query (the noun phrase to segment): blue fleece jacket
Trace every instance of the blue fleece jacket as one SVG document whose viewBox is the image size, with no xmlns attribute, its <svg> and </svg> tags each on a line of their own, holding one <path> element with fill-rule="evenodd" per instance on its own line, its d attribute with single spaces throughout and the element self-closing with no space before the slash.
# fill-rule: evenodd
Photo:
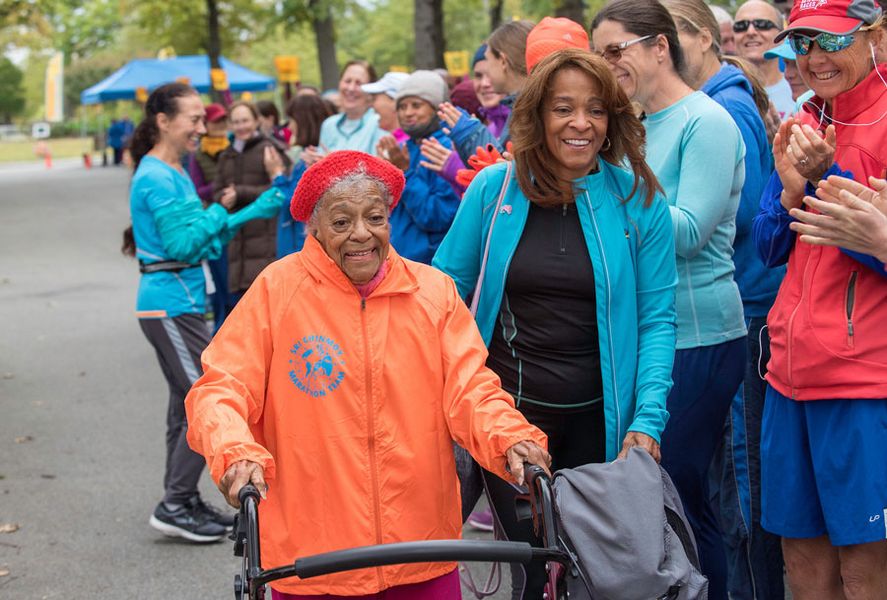
<svg viewBox="0 0 887 600">
<path fill-rule="evenodd" d="M 602 161 L 599 171 L 575 182 L 578 190 L 576 204 L 593 269 L 603 391 L 607 460 L 615 460 L 627 431 L 640 432 L 659 440 L 668 418 L 665 402 L 670 389 L 675 343 L 675 287 L 677 280 L 672 225 L 666 203 L 658 195 L 650 207 L 645 208 L 639 191 L 632 197 L 633 174 Z M 484 342 L 489 345 L 502 300 L 507 273 L 526 224 L 530 203 L 512 175 L 493 227 L 495 209 L 508 166 L 502 163 L 487 167 L 476 176 L 466 192 L 454 222 L 432 263 L 453 278 L 463 299 L 472 293 L 480 276 L 487 236 L 492 226 L 490 249 L 480 294 L 476 318 Z"/>
<path fill-rule="evenodd" d="M 460 199 L 450 184 L 437 173 L 419 164 L 423 160 L 419 145 L 409 139 L 406 143 L 410 157 L 410 165 L 405 174 L 406 184 L 399 203 L 392 212 L 390 219 L 391 229 L 391 243 L 402 257 L 429 265 L 442 239 L 449 229 L 459 206 Z M 439 141 L 443 146 L 450 148 L 451 144 L 447 136 L 440 129 L 431 136 Z"/>
<path fill-rule="evenodd" d="M 744 162 L 745 168 L 745 179 L 736 216 L 736 232 L 733 245 L 734 251 L 735 279 L 741 295 L 746 318 L 765 317 L 773 303 L 785 272 L 785 267 L 768 268 L 761 260 L 755 248 L 753 232 L 753 222 L 760 209 L 761 195 L 773 168 L 771 154 L 764 124 L 754 103 L 752 86 L 739 68 L 724 62 L 718 73 L 709 79 L 701 90 L 726 109 L 738 127 L 746 149 Z"/>
<path fill-rule="evenodd" d="M 288 175 L 281 175 L 275 178 L 272 184 L 288 200 L 282 204 L 278 217 L 277 239 L 276 237 L 278 259 L 301 250 L 305 239 L 305 225 L 294 220 L 290 212 L 290 201 L 297 186 L 302 176 L 307 169 L 305 162 L 301 160 L 293 166 L 292 172 Z"/>
<path fill-rule="evenodd" d="M 476 153 L 477 147 L 486 148 L 489 144 L 500 152 L 504 151 L 507 143 L 510 139 L 510 129 L 511 113 L 507 119 L 498 138 L 494 137 L 488 128 L 478 119 L 470 116 L 467 112 L 462 111 L 462 115 L 451 130 L 449 136 L 452 140 L 454 148 L 464 163 L 468 165 L 468 159 Z M 516 99 L 516 95 L 508 95 L 499 103 L 511 110 Z"/>
</svg>

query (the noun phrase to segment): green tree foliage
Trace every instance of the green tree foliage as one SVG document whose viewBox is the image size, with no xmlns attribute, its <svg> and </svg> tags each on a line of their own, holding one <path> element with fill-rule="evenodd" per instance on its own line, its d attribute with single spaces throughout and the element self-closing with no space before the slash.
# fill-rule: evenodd
<svg viewBox="0 0 887 600">
<path fill-rule="evenodd" d="M 161 48 L 172 47 L 180 55 L 206 53 L 208 46 L 207 9 L 205 1 L 173 2 L 166 0 L 119 0 L 128 12 L 128 16 L 137 31 L 132 34 L 132 41 L 148 48 L 153 48 L 155 53 Z M 222 48 L 222 54 L 229 57 L 236 47 L 247 46 L 264 37 L 274 16 L 272 0 L 229 0 L 225 2 L 218 2 Z"/>
<path fill-rule="evenodd" d="M 4 123 L 11 123 L 12 117 L 20 115 L 25 107 L 25 102 L 24 89 L 22 84 L 23 80 L 23 72 L 19 69 L 6 57 L 0 57 L 0 120 Z"/>
</svg>

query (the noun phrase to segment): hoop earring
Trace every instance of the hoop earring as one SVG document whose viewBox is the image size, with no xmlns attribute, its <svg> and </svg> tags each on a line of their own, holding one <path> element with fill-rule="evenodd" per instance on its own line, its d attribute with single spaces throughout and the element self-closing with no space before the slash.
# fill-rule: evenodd
<svg viewBox="0 0 887 600">
<path fill-rule="evenodd" d="M 605 136 L 605 148 L 603 145 L 600 149 L 599 152 L 607 152 L 605 151 L 611 150 L 610 149 L 612 145 L 610 140 L 608 136 Z"/>
</svg>

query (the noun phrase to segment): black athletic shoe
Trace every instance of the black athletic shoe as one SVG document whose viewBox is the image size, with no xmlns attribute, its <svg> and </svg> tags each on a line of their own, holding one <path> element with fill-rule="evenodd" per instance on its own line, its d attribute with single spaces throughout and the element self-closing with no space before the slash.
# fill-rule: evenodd
<svg viewBox="0 0 887 600">
<path fill-rule="evenodd" d="M 223 526 L 229 532 L 233 530 L 235 514 L 224 512 L 211 504 L 204 502 L 198 494 L 191 498 L 188 504 L 199 514 L 205 515 L 208 519 Z"/>
<path fill-rule="evenodd" d="M 224 525 L 216 522 L 201 512 L 196 510 L 192 505 L 185 504 L 172 511 L 168 510 L 163 502 L 160 502 L 149 520 L 151 526 L 169 537 L 181 537 L 191 541 L 203 543 L 219 541 L 223 538 L 226 532 Z"/>
</svg>

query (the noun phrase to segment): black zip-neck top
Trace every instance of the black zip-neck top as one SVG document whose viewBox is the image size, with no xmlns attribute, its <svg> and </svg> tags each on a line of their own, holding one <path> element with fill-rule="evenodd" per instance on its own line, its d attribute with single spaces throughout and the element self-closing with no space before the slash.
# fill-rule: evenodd
<svg viewBox="0 0 887 600">
<path fill-rule="evenodd" d="M 518 404 L 525 402 L 560 409 L 581 408 L 600 400 L 602 388 L 593 269 L 575 203 L 545 209 L 531 202 L 526 224 L 508 270 L 502 302 L 489 350 L 487 365 L 500 376 L 504 389 L 512 394 Z"/>
</svg>

